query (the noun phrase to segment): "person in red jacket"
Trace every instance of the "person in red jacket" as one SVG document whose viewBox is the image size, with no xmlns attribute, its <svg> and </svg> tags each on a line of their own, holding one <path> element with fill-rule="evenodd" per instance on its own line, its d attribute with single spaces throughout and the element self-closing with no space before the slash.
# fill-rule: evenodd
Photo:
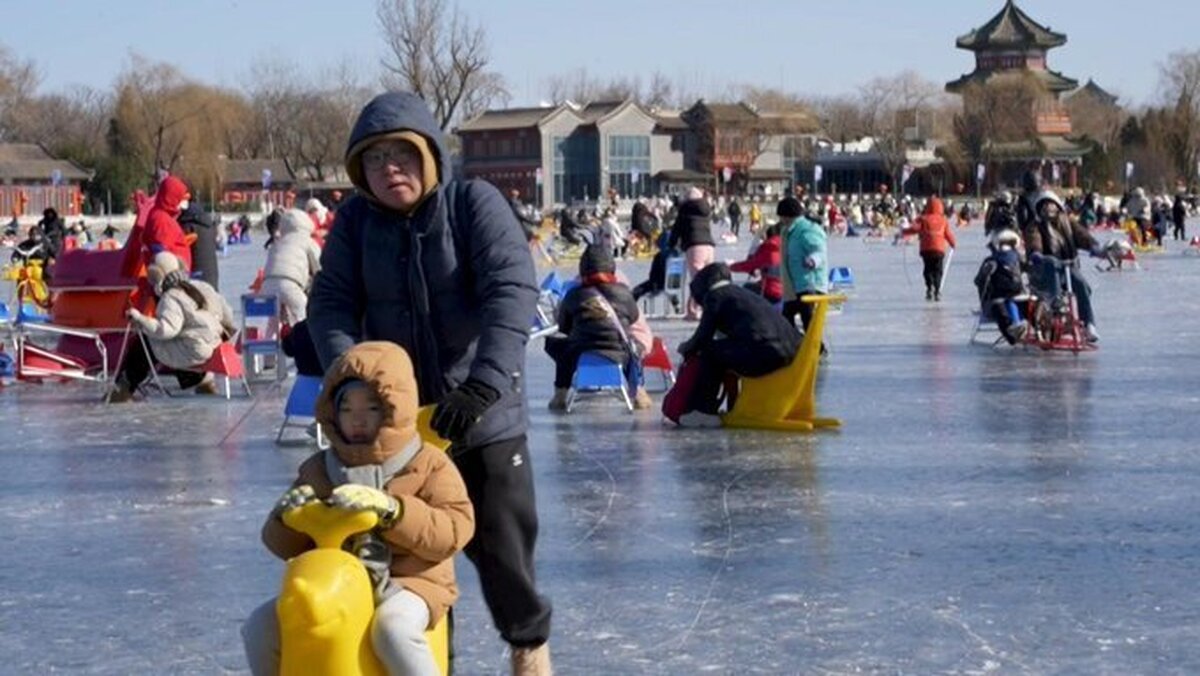
<svg viewBox="0 0 1200 676">
<path fill-rule="evenodd" d="M 177 219 L 182 210 L 186 207 L 191 196 L 185 183 L 175 176 L 167 176 L 160 184 L 154 197 L 155 202 L 147 218 L 146 224 L 141 236 L 143 262 L 148 266 L 156 254 L 165 251 L 172 253 L 182 262 L 186 271 L 190 273 L 192 269 L 192 260 L 190 243 Z"/>
<path fill-rule="evenodd" d="M 757 272 L 761 274 L 761 279 L 745 286 L 749 289 L 758 293 L 771 303 L 778 303 L 783 297 L 783 284 L 781 274 L 782 257 L 781 248 L 781 240 L 779 224 L 769 226 L 764 240 L 751 256 L 743 261 L 731 264 L 730 268 L 732 272 L 753 273 Z"/>
<path fill-rule="evenodd" d="M 948 248 L 956 248 L 957 244 L 954 234 L 944 214 L 943 202 L 936 196 L 930 198 L 922 214 L 910 228 L 906 229 L 906 234 L 915 233 L 919 236 L 920 254 L 924 262 L 924 279 L 926 287 L 926 300 L 939 301 L 946 253 Z"/>
</svg>

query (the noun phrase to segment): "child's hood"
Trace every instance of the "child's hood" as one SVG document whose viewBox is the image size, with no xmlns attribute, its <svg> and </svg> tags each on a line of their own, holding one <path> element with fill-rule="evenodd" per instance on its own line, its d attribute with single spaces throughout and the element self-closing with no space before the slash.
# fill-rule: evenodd
<svg viewBox="0 0 1200 676">
<path fill-rule="evenodd" d="M 403 348 L 393 343 L 381 341 L 359 343 L 335 361 L 325 375 L 322 392 L 316 404 L 316 416 L 340 460 L 350 467 L 368 464 L 380 464 L 403 449 L 417 435 L 416 420 L 418 405 L 418 393 L 411 360 Z M 376 393 L 383 405 L 383 423 L 375 441 L 367 444 L 350 444 L 337 432 L 334 396 L 339 386 L 348 379 L 358 379 L 367 383 Z"/>
</svg>

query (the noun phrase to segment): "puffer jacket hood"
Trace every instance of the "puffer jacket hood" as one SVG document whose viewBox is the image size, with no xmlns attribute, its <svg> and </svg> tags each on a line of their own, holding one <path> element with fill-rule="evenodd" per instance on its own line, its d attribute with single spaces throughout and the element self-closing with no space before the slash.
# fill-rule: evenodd
<svg viewBox="0 0 1200 676">
<path fill-rule="evenodd" d="M 311 235 L 314 229 L 314 223 L 311 217 L 305 212 L 295 208 L 284 210 L 280 220 L 280 236 L 297 233 L 307 237 Z"/>
<path fill-rule="evenodd" d="M 180 204 L 191 196 L 185 183 L 180 179 L 174 176 L 167 176 L 159 186 L 155 196 L 155 207 L 163 210 L 176 217 L 181 211 Z"/>
<path fill-rule="evenodd" d="M 426 102 L 410 92 L 388 92 L 377 96 L 364 107 L 356 121 L 348 143 L 345 159 L 347 174 L 360 193 L 375 201 L 362 170 L 361 156 L 366 147 L 377 140 L 409 131 L 423 137 L 435 156 L 433 162 L 439 175 L 431 181 L 431 177 L 425 176 L 426 193 L 431 192 L 430 186 L 444 182 L 452 176 L 448 153 L 444 143 L 444 134 L 431 113 Z"/>
<path fill-rule="evenodd" d="M 940 199 L 936 196 L 930 198 L 925 207 L 924 212 L 923 210 L 924 215 L 933 215 L 940 216 L 944 215 L 944 205 Z"/>
<path fill-rule="evenodd" d="M 405 350 L 396 344 L 385 341 L 368 341 L 356 345 L 335 361 L 325 375 L 322 393 L 317 401 L 315 414 L 340 461 L 351 467 L 367 464 L 381 464 L 388 458 L 402 451 L 415 436 L 418 401 L 417 385 L 411 360 Z M 335 423 L 337 414 L 334 397 L 340 385 L 350 379 L 362 380 L 376 392 L 384 407 L 383 423 L 375 441 L 368 444 L 351 444 L 341 436 Z"/>
</svg>

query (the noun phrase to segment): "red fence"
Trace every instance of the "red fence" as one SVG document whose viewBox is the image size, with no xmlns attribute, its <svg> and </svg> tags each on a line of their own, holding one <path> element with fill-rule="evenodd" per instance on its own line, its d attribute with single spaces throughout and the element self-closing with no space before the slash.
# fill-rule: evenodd
<svg viewBox="0 0 1200 676">
<path fill-rule="evenodd" d="M 6 220 L 18 211 L 19 197 L 23 192 L 25 199 L 22 215 L 40 215 L 44 209 L 52 207 L 63 216 L 77 215 L 76 203 L 80 195 L 80 187 L 73 185 L 62 186 L 40 185 L 0 185 L 0 215 Z"/>
</svg>

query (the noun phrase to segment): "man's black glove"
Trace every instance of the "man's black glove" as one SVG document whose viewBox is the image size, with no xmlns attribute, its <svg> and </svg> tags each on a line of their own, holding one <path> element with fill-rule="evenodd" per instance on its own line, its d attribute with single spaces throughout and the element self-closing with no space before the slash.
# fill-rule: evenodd
<svg viewBox="0 0 1200 676">
<path fill-rule="evenodd" d="M 442 437 L 456 443 L 461 442 L 468 432 L 481 418 L 486 410 L 500 398 L 500 393 L 494 388 L 478 380 L 469 379 L 457 388 L 446 395 L 442 402 L 437 406 L 431 422 L 432 428 Z"/>
</svg>

